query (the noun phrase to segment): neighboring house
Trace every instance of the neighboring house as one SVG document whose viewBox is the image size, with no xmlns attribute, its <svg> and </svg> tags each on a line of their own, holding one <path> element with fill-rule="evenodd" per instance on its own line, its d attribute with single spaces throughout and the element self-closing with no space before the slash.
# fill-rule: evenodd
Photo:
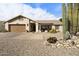
<svg viewBox="0 0 79 59">
<path fill-rule="evenodd" d="M 60 21 L 56 20 L 36 20 L 36 21 L 21 15 L 19 15 L 5 22 L 5 29 L 10 32 L 40 32 L 49 31 L 51 29 L 55 29 L 61 31 L 62 31 L 62 23 Z"/>
</svg>

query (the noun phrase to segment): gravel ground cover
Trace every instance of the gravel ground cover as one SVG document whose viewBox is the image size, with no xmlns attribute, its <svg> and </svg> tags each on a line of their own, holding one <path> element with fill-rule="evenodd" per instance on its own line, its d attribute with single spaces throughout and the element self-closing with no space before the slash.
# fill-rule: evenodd
<svg viewBox="0 0 79 59">
<path fill-rule="evenodd" d="M 54 34 L 50 33 L 25 33 L 27 32 L 19 33 L 12 33 L 6 32 L 8 33 L 0 33 L 0 55 L 3 56 L 78 56 L 79 54 L 79 49 L 77 48 L 62 48 L 64 47 L 60 48 L 54 48 L 51 46 L 46 46 L 44 43 L 48 37 L 50 37 L 54 36 L 58 38 L 58 39 L 62 39 L 62 35 L 64 35 L 62 33 L 58 33 Z"/>
</svg>

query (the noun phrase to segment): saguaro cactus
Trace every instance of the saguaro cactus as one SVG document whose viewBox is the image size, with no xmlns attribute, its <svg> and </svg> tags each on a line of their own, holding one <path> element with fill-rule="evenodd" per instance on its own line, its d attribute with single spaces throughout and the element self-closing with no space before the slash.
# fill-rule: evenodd
<svg viewBox="0 0 79 59">
<path fill-rule="evenodd" d="M 77 3 L 77 32 L 79 32 L 79 3 Z"/>
<path fill-rule="evenodd" d="M 68 22 L 66 10 L 66 4 L 63 3 L 62 6 L 62 15 L 63 19 L 62 17 L 63 27 L 63 36 L 65 40 L 65 38 L 66 31 L 68 31 Z"/>
<path fill-rule="evenodd" d="M 78 30 L 78 4 L 76 3 L 74 3 L 74 7 L 73 14 L 74 15 L 73 20 L 73 30 L 74 34 L 76 34 Z"/>
<path fill-rule="evenodd" d="M 72 34 L 73 32 L 73 3 L 69 3 L 67 4 L 68 8 L 67 14 L 68 12 L 67 16 L 68 14 L 68 24 L 69 22 L 68 26 L 70 26 L 68 28 L 70 33 Z"/>
</svg>

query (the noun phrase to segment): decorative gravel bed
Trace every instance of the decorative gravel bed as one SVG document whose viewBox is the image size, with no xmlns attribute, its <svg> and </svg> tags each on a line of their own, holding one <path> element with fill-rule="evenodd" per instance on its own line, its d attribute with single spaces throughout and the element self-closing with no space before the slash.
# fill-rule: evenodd
<svg viewBox="0 0 79 59">
<path fill-rule="evenodd" d="M 56 36 L 58 38 L 63 38 L 61 36 L 63 35 L 58 35 L 63 33 L 60 33 L 55 34 L 47 33 L 0 33 L 0 55 L 5 56 L 5 55 L 8 56 L 64 56 L 62 55 L 67 56 L 72 55 L 76 56 L 79 55 L 79 48 L 66 48 L 62 47 L 58 48 L 59 47 L 53 47 L 53 46 L 49 44 L 50 45 L 46 45 L 44 42 L 47 40 L 45 39 L 51 36 Z M 34 39 L 33 37 L 34 35 Z"/>
</svg>

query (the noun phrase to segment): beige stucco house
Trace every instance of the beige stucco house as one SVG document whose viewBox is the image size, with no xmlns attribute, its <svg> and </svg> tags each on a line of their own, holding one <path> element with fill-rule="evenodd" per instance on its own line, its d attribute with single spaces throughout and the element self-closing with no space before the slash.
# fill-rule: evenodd
<svg viewBox="0 0 79 59">
<path fill-rule="evenodd" d="M 58 30 L 62 32 L 62 23 L 60 21 L 56 20 L 33 20 L 24 16 L 20 15 L 17 16 L 5 22 L 5 29 L 10 32 L 43 32 L 51 30 L 49 29 L 54 29 Z"/>
</svg>

